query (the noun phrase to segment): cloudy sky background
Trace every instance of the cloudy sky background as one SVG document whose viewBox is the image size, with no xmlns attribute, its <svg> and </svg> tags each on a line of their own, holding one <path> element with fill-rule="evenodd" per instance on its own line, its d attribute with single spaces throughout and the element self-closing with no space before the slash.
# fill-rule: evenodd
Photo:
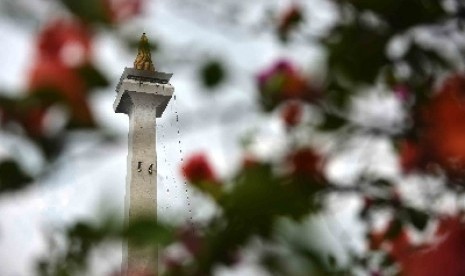
<svg viewBox="0 0 465 276">
<path fill-rule="evenodd" d="M 143 16 L 120 30 L 121 35 L 138 37 L 143 32 L 159 43 L 160 50 L 152 55 L 158 70 L 175 73 L 171 81 L 175 88 L 176 100 L 171 101 L 162 118 L 157 120 L 158 182 L 159 219 L 181 222 L 191 218 L 196 221 L 204 220 L 214 212 L 210 203 L 190 189 L 186 194 L 186 187 L 179 173 L 179 163 L 182 157 L 198 151 L 207 153 L 219 174 L 226 177 L 232 173 L 241 159 L 240 139 L 251 133 L 256 133 L 254 153 L 264 158 L 272 158 L 279 155 L 285 147 L 282 125 L 276 115 L 264 116 L 256 104 L 255 75 L 278 59 L 286 58 L 294 62 L 311 75 L 318 76 L 323 70 L 324 52 L 303 37 L 288 45 L 282 45 L 267 25 L 266 9 L 287 6 L 292 1 L 217 1 L 213 4 L 206 1 L 160 0 L 150 2 Z M 122 214 L 125 189 L 128 120 L 126 115 L 113 113 L 114 87 L 125 67 L 131 65 L 136 54 L 124 47 L 114 34 L 98 33 L 95 40 L 94 51 L 97 64 L 110 78 L 113 84 L 106 90 L 92 95 L 91 104 L 97 119 L 109 132 L 118 134 L 115 143 L 103 143 L 91 135 L 84 133 L 73 136 L 64 156 L 53 165 L 52 172 L 23 192 L 0 195 L 0 276 L 32 275 L 34 259 L 47 251 L 47 232 L 80 219 L 96 219 L 108 210 Z M 0 32 L 3 38 L 0 47 L 0 85 L 5 91 L 17 91 L 24 88 L 39 24 L 27 22 L 23 25 L 3 16 L 0 20 Z M 353 143 L 366 143 L 367 146 L 335 156 L 328 173 L 342 182 L 349 182 L 354 173 L 367 165 L 360 162 L 370 156 L 387 156 L 381 161 L 370 158 L 370 169 L 394 176 L 398 172 L 387 141 L 361 138 Z M 332 232 L 325 239 L 337 252 L 342 244 L 357 244 L 357 235 L 362 235 L 353 211 L 359 205 L 358 201 L 337 199 L 329 211 L 320 218 Z M 0 155 L 17 157 L 32 173 L 43 162 L 36 150 L 26 142 L 1 134 L 0 139 Z M 201 61 L 216 58 L 227 65 L 228 79 L 216 91 L 208 92 L 198 80 L 197 74 Z M 333 18 L 331 8 L 323 0 L 301 1 L 308 11 L 308 34 L 317 33 L 328 26 Z M 387 118 L 393 121 L 399 120 L 398 107 L 394 100 L 375 96 L 361 100 L 377 103 L 376 108 L 360 111 L 367 123 L 379 122 L 379 118 Z M 118 244 L 100 251 L 99 264 L 95 266 L 95 275 L 118 268 L 121 260 L 121 252 Z M 52 5 L 38 0 L 20 0 L 18 5 L 24 5 L 39 22 L 44 22 L 55 10 Z M 221 275 L 245 275 L 245 271 L 252 275 L 259 275 L 257 268 L 249 264 L 230 271 L 219 269 Z M 4 13 L 8 13 L 6 2 L 0 6 Z M 179 115 L 179 122 L 175 118 L 176 111 Z M 329 232 L 322 226 L 321 232 Z M 192 207 L 187 206 L 188 197 Z"/>
</svg>

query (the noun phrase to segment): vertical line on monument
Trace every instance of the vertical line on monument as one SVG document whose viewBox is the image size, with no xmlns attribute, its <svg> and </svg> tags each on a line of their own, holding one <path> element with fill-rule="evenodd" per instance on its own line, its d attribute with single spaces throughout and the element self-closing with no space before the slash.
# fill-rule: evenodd
<svg viewBox="0 0 465 276">
<path fill-rule="evenodd" d="M 177 99 L 176 94 L 173 94 L 173 103 L 175 114 L 176 123 L 177 127 L 177 134 L 179 150 L 179 159 L 180 163 L 179 164 L 180 168 L 182 168 L 184 164 L 184 157 L 182 147 L 181 138 L 180 127 L 180 123 L 179 116 L 177 108 Z M 183 184 L 185 191 L 186 198 L 188 210 L 188 222 L 192 227 L 193 225 L 193 218 L 191 202 L 186 178 L 184 174 L 182 176 L 183 180 Z"/>
</svg>

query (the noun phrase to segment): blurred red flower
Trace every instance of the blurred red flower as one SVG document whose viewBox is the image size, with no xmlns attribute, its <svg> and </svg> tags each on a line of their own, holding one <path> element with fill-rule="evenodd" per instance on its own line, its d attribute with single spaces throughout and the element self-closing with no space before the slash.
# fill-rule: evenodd
<svg viewBox="0 0 465 276">
<path fill-rule="evenodd" d="M 91 37 L 89 29 L 84 25 L 77 21 L 56 20 L 47 24 L 43 30 L 39 33 L 37 41 L 37 58 L 36 63 L 47 62 L 54 62 L 66 65 L 66 66 L 75 67 L 83 64 L 89 61 L 91 57 Z"/>
<path fill-rule="evenodd" d="M 401 146 L 401 165 L 406 173 L 416 168 L 426 170 L 431 170 L 436 165 L 440 166 L 451 179 L 463 179 L 465 176 L 465 75 L 454 75 L 446 80 L 438 92 L 433 96 L 429 102 L 419 109 L 416 128 L 417 128 L 418 138 L 416 142 L 410 141 L 404 142 Z"/>
<path fill-rule="evenodd" d="M 400 265 L 401 271 L 401 275 L 412 276 L 434 276 L 438 275 L 457 276 L 465 275 L 465 265 L 463 261 L 465 258 L 465 226 L 459 217 L 448 217 L 440 220 L 433 242 L 419 246 L 415 246 L 411 244 L 408 234 L 403 228 L 397 236 L 390 239 L 386 235 L 392 225 L 392 222 L 385 230 L 369 234 L 370 250 L 376 250 L 380 249 L 385 251 Z"/>
<path fill-rule="evenodd" d="M 287 127 L 293 127 L 300 123 L 300 122 L 302 118 L 303 111 L 302 110 L 302 106 L 299 102 L 295 101 L 291 101 L 291 102 L 285 104 L 285 105 L 282 110 L 281 115 L 282 118 L 284 122 Z"/>
<path fill-rule="evenodd" d="M 211 166 L 207 160 L 206 155 L 199 153 L 191 156 L 186 162 L 182 168 L 182 172 L 184 176 L 189 182 L 194 183 L 205 181 L 214 182 L 216 181 L 216 177 L 213 171 Z"/>
<path fill-rule="evenodd" d="M 315 153 L 313 149 L 307 148 L 303 148 L 298 150 L 291 153 L 287 158 L 287 162 L 288 162 L 291 174 L 298 176 L 305 176 L 310 177 L 314 179 L 321 180 L 322 178 L 322 168 L 321 159 L 319 155 Z"/>
<path fill-rule="evenodd" d="M 437 229 L 434 242 L 421 248 L 417 249 L 409 254 L 398 257 L 397 259 L 402 268 L 402 275 L 415 276 L 434 276 L 438 275 L 457 276 L 465 275 L 465 226 L 459 217 L 449 217 L 441 220 Z"/>
<path fill-rule="evenodd" d="M 292 99 L 297 100 L 301 100 L 310 102 L 314 101 L 317 96 L 316 90 L 312 87 L 306 77 L 302 75 L 287 61 L 281 60 L 271 67 L 271 68 L 264 71 L 258 75 L 258 86 L 261 93 L 261 100 L 263 105 L 266 110 L 271 110 L 283 101 Z"/>
<path fill-rule="evenodd" d="M 120 23 L 132 18 L 136 15 L 140 14 L 142 12 L 143 0 L 103 0 L 104 9 L 108 18 L 110 22 L 115 23 Z"/>
<path fill-rule="evenodd" d="M 28 81 L 28 86 L 30 93 L 45 92 L 52 95 L 47 95 L 48 99 L 35 108 L 41 109 L 39 118 L 35 118 L 32 122 L 41 122 L 47 108 L 58 101 L 69 109 L 71 120 L 71 124 L 77 126 L 94 126 L 94 121 L 86 97 L 88 88 L 84 79 L 79 73 L 79 67 L 90 62 L 91 54 L 91 38 L 90 33 L 85 26 L 77 21 L 56 20 L 47 24 L 37 37 L 37 54 L 31 69 Z M 30 119 L 22 124 L 27 128 L 31 127 Z M 40 123 L 35 126 L 34 132 L 38 134 L 40 133 L 39 129 Z"/>
<path fill-rule="evenodd" d="M 422 113 L 423 129 L 424 133 L 421 138 L 424 140 L 424 150 L 430 153 L 435 162 L 439 164 L 451 177 L 465 177 L 465 80 L 465 76 L 461 75 L 456 75 L 447 79 L 437 95 L 433 98 L 430 104 L 426 106 Z"/>
<path fill-rule="evenodd" d="M 53 61 L 43 60 L 36 63 L 31 70 L 29 78 L 29 91 L 32 93 L 46 91 L 54 93 L 56 94 L 54 96 L 68 107 L 70 112 L 71 120 L 74 124 L 81 126 L 90 126 L 94 125 L 94 120 L 91 113 L 86 96 L 87 92 L 87 88 L 84 80 L 78 75 L 76 71 L 61 64 Z M 49 106 L 41 106 L 45 109 Z"/>
</svg>

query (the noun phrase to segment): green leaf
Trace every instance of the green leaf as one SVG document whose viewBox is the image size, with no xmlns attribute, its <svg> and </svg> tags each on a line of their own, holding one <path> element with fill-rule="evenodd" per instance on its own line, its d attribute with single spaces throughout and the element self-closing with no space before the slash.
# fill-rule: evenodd
<svg viewBox="0 0 465 276">
<path fill-rule="evenodd" d="M 443 7 L 443 1 L 437 0 L 375 0 L 377 1 L 369 0 L 344 0 L 350 3 L 360 11 L 370 11 L 376 13 L 380 18 L 386 20 L 389 26 L 397 31 L 401 31 L 419 24 L 429 23 L 433 23 L 443 18 L 446 14 L 446 13 Z"/>
<path fill-rule="evenodd" d="M 382 259 L 380 264 L 382 268 L 383 267 L 386 268 L 391 266 L 395 263 L 393 259 L 389 254 L 384 254 L 386 255 L 382 256 Z"/>
<path fill-rule="evenodd" d="M 429 217 L 427 213 L 423 211 L 413 208 L 408 207 L 406 210 L 409 219 L 412 225 L 417 229 L 421 231 L 424 230 L 428 223 Z"/>
<path fill-rule="evenodd" d="M 326 131 L 333 131 L 338 129 L 342 127 L 347 124 L 347 120 L 344 118 L 340 116 L 332 114 L 326 113 L 323 121 L 318 127 L 319 130 Z"/>
<path fill-rule="evenodd" d="M 347 107 L 353 94 L 352 90 L 341 83 L 341 82 L 333 73 L 327 80 L 325 96 L 326 100 L 332 105 L 343 110 Z"/>
<path fill-rule="evenodd" d="M 386 45 L 390 38 L 390 34 L 382 30 L 369 27 L 359 22 L 353 24 L 340 26 L 333 31 L 329 37 L 324 40 L 329 54 L 328 58 L 329 72 L 332 72 L 338 80 L 343 80 L 348 83 L 359 84 L 372 84 L 376 79 L 380 70 L 389 62 L 385 54 Z"/>
<path fill-rule="evenodd" d="M 330 254 L 329 256 L 328 254 L 328 263 L 331 268 L 335 268 L 337 266 L 337 262 L 335 257 L 334 256 Z"/>
<path fill-rule="evenodd" d="M 80 1 L 72 0 L 61 0 L 61 1 L 69 11 L 85 22 L 96 23 L 102 23 L 109 24 L 108 11 L 105 10 L 104 1 L 86 0 L 78 0 Z"/>
<path fill-rule="evenodd" d="M 107 79 L 94 65 L 90 64 L 85 65 L 78 68 L 78 73 L 85 82 L 88 89 L 90 90 L 94 88 L 101 88 L 105 87 L 109 85 L 109 83 Z"/>
<path fill-rule="evenodd" d="M 226 74 L 225 70 L 223 66 L 220 62 L 216 61 L 210 61 L 203 65 L 200 72 L 201 76 L 201 79 L 204 85 L 208 88 L 214 88 L 218 86 L 222 81 L 224 81 Z"/>
<path fill-rule="evenodd" d="M 18 164 L 12 160 L 5 160 L 0 163 L 0 192 L 15 191 L 25 187 L 32 181 L 31 177 L 22 171 Z"/>
<path fill-rule="evenodd" d="M 149 245 L 166 244 L 173 239 L 173 231 L 170 229 L 162 225 L 157 223 L 156 219 L 145 218 L 141 218 L 130 223 L 126 230 L 124 231 L 123 236 L 127 237 L 129 240 L 134 242 L 139 245 Z"/>
<path fill-rule="evenodd" d="M 59 156 L 64 148 L 64 139 L 63 133 L 59 133 L 59 134 L 53 136 L 49 136 L 35 137 L 33 139 L 34 143 L 41 149 L 44 155 L 48 161 L 51 161 L 59 157 Z"/>
</svg>

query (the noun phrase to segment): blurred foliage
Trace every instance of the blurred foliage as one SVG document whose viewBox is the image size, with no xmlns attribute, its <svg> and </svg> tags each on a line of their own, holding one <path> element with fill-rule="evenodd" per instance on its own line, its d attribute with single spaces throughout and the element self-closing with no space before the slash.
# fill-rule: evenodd
<svg viewBox="0 0 465 276">
<path fill-rule="evenodd" d="M 52 244 L 49 254 L 38 262 L 38 274 L 43 275 L 82 275 L 86 273 L 91 252 L 105 243 L 122 240 L 136 246 L 160 249 L 160 275 L 211 275 L 218 265 L 233 266 L 241 262 L 245 251 L 257 241 L 266 249 L 258 250 L 260 264 L 273 275 L 352 275 L 357 273 L 367 275 L 465 275 L 465 249 L 456 245 L 465 243 L 464 209 L 459 204 L 446 215 L 435 207 L 435 198 L 453 197 L 457 203 L 463 200 L 465 177 L 465 77 L 463 70 L 465 47 L 455 37 L 462 35 L 465 6 L 461 1 L 417 0 L 328 0 L 334 5 L 335 21 L 327 32 L 309 37 L 325 49 L 325 71 L 322 80 L 309 75 L 296 64 L 288 60 L 277 60 L 256 75 L 258 101 L 264 113 L 273 116 L 278 110 L 283 122 L 288 146 L 285 153 L 276 160 L 263 160 L 246 152 L 243 163 L 232 177 L 221 179 L 203 154 L 192 155 L 183 165 L 183 175 L 198 191 L 210 197 L 217 207 L 217 213 L 207 222 L 176 227 L 157 223 L 152 219 L 142 219 L 123 226 L 109 220 L 97 226 L 87 222 L 76 222 L 62 233 L 64 242 Z M 62 0 L 63 7 L 72 17 L 72 21 L 53 21 L 38 33 L 37 51 L 27 83 L 28 91 L 18 97 L 0 96 L 1 129 L 14 135 L 27 137 L 41 150 L 49 163 L 61 156 L 68 135 L 77 130 L 101 131 L 88 105 L 88 95 L 99 88 L 109 87 L 109 80 L 92 62 L 92 42 L 95 31 L 115 32 L 120 23 L 139 15 L 143 9 L 144 0 L 86 0 L 82 1 Z M 338 256 L 295 239 L 279 237 L 286 225 L 301 226 L 309 219 L 329 209 L 328 200 L 334 195 L 356 196 L 362 204 L 359 210 L 359 218 L 366 230 L 366 251 L 355 253 L 349 248 L 344 253 L 348 260 L 343 264 Z M 353 183 L 343 185 L 327 177 L 328 160 L 342 151 L 349 141 L 366 134 L 389 141 L 395 147 L 401 179 L 391 179 L 364 170 Z M 408 119 L 400 128 L 386 129 L 376 126 L 361 126 L 352 118 L 354 99 L 368 88 L 372 91 L 383 90 L 395 99 Z M 278 11 L 273 29 L 281 43 L 306 43 L 298 39 L 312 21 L 305 7 L 293 4 Z M 5 158 L 0 164 L 0 192 L 16 191 L 33 182 L 34 178 L 25 174 L 15 161 Z M 204 87 L 217 89 L 227 79 L 228 67 L 219 59 L 200 63 L 198 76 Z M 413 174 L 422 179 L 433 178 L 441 184 L 432 197 L 427 188 L 416 189 L 414 197 L 427 204 L 414 204 L 404 197 L 403 181 Z M 50 109 L 58 106 L 65 109 L 68 115 L 63 126 L 52 132 L 48 130 L 45 118 Z M 299 133 L 304 131 L 337 143 L 335 151 L 326 152 Z M 418 38 L 421 32 L 454 46 L 456 56 Z M 434 237 L 419 244 L 412 243 L 412 230 L 423 237 L 434 224 Z M 318 233 L 310 226 L 300 235 L 319 239 Z M 176 245 L 186 252 L 177 257 L 167 254 Z M 305 115 L 310 108 L 319 120 L 309 123 Z M 141 271 L 136 266 L 132 274 L 153 275 L 155 271 Z M 66 55 L 70 45 L 77 46 L 79 51 Z M 384 226 L 376 228 L 374 223 L 384 217 Z M 396 43 L 403 44 L 402 50 L 394 49 Z M 247 145 L 254 143 L 248 136 Z"/>
<path fill-rule="evenodd" d="M 221 62 L 214 60 L 215 61 L 210 61 L 203 64 L 201 69 L 200 70 L 200 78 L 205 87 L 210 88 L 214 88 L 218 86 L 219 84 L 223 82 L 226 76 L 226 72 Z"/>
<path fill-rule="evenodd" d="M 61 2 L 65 5 L 67 9 L 85 22 L 94 23 L 110 23 L 110 18 L 108 18 L 109 13 L 104 4 L 106 1 L 82 0 L 84 1 L 62 0 Z"/>
<path fill-rule="evenodd" d="M 93 66 L 89 64 L 85 64 L 85 65 L 78 68 L 77 70 L 80 77 L 84 80 L 89 91 L 92 91 L 92 89 L 106 87 L 109 85 L 109 82 L 105 76 L 97 69 Z"/>
<path fill-rule="evenodd" d="M 38 261 L 37 268 L 39 275 L 54 275 L 58 276 L 73 275 L 87 273 L 86 268 L 89 264 L 89 256 L 93 249 L 102 244 L 109 243 L 123 239 L 140 246 L 156 247 L 160 245 L 165 245 L 173 240 L 173 230 L 165 226 L 159 224 L 151 218 L 142 218 L 131 223 L 123 229 L 118 221 L 114 219 L 109 214 L 108 218 L 103 218 L 103 222 L 97 224 L 78 222 L 68 228 L 65 233 L 61 233 L 65 240 L 60 242 L 65 242 L 67 249 L 65 253 L 56 241 L 50 244 L 51 248 L 49 254 Z"/>
<path fill-rule="evenodd" d="M 419 25 L 435 23 L 446 18 L 447 15 L 443 6 L 443 1 L 437 0 L 426 0 L 396 1 L 382 0 L 378 1 L 362 0 L 344 0 L 339 3 L 346 3 L 357 9 L 358 12 L 364 12 L 368 11 L 373 13 L 386 23 L 387 27 L 395 32 L 400 32 L 412 27 Z"/>
<path fill-rule="evenodd" d="M 336 27 L 326 41 L 326 46 L 330 54 L 328 60 L 329 69 L 338 79 L 342 85 L 351 85 L 361 83 L 366 84 L 373 83 L 378 75 L 381 68 L 388 63 L 385 53 L 385 48 L 388 41 L 389 37 L 382 29 L 367 26 L 360 22 L 357 22 L 353 24 L 340 26 Z"/>
<path fill-rule="evenodd" d="M 15 191 L 19 190 L 23 188 L 33 179 L 28 175 L 22 171 L 22 170 L 16 162 L 12 160 L 3 160 L 0 164 L 0 192 L 6 192 Z"/>
</svg>

